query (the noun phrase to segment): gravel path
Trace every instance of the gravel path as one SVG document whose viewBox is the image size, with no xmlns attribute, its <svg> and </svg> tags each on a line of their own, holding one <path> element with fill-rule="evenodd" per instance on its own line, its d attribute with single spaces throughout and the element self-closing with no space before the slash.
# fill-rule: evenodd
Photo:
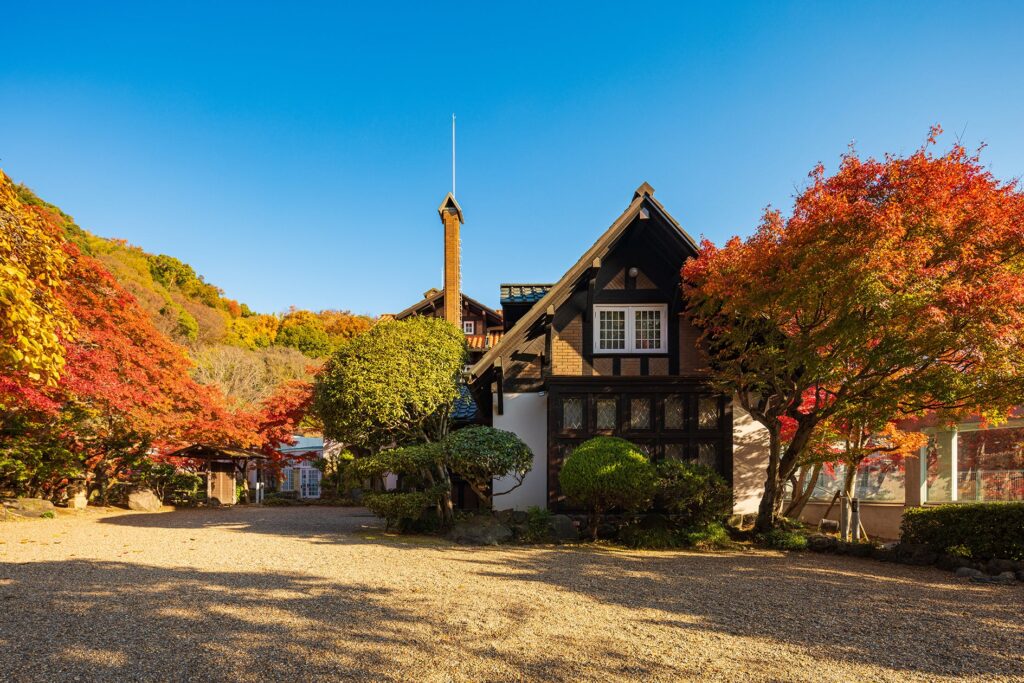
<svg viewBox="0 0 1024 683">
<path fill-rule="evenodd" d="M 125 680 L 252 680 L 577 681 L 584 680 L 845 681 L 1024 681 L 1024 588 L 969 584 L 941 571 L 812 554 L 643 552 L 574 547 L 480 549 L 456 547 L 431 539 L 400 540 L 383 534 L 375 519 L 347 509 L 307 507 L 185 511 L 145 514 L 111 511 L 62 514 L 58 519 L 0 523 L 0 681 Z"/>
</svg>

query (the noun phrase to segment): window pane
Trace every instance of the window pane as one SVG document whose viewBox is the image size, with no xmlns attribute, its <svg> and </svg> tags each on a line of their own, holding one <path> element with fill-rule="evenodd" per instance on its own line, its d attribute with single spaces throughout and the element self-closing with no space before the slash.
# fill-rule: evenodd
<svg viewBox="0 0 1024 683">
<path fill-rule="evenodd" d="M 678 395 L 670 395 L 665 398 L 664 405 L 664 420 L 666 429 L 677 430 L 681 430 L 685 428 L 685 404 L 682 396 Z"/>
<path fill-rule="evenodd" d="M 958 500 L 975 502 L 988 501 L 1024 501 L 1024 428 L 1000 428 L 959 432 L 957 436 L 957 458 Z"/>
<path fill-rule="evenodd" d="M 633 430 L 649 430 L 651 420 L 650 401 L 646 398 L 635 398 L 630 400 L 630 428 Z"/>
<path fill-rule="evenodd" d="M 604 398 L 596 400 L 596 430 L 614 430 L 617 426 L 617 400 L 613 398 Z"/>
<path fill-rule="evenodd" d="M 931 438 L 927 450 L 926 501 L 931 502 L 953 502 L 953 450 L 956 445 L 956 433 L 951 431 L 943 431 L 936 434 Z"/>
<path fill-rule="evenodd" d="M 700 429 L 715 429 L 719 428 L 720 418 L 719 403 L 717 398 L 713 397 L 702 397 L 699 399 L 698 412 L 698 425 Z"/>
<path fill-rule="evenodd" d="M 567 398 L 562 401 L 563 421 L 562 430 L 579 430 L 583 428 L 583 403 L 581 398 Z"/>
<path fill-rule="evenodd" d="M 718 448 L 716 443 L 700 443 L 698 447 L 698 460 L 699 464 L 718 469 Z"/>
<path fill-rule="evenodd" d="M 666 459 L 685 460 L 685 445 L 677 443 L 667 443 L 664 447 L 664 454 Z"/>
<path fill-rule="evenodd" d="M 661 349 L 661 329 L 662 323 L 660 310 L 635 310 L 634 315 L 634 341 L 636 350 L 656 350 Z"/>
<path fill-rule="evenodd" d="M 619 310 L 598 310 L 599 350 L 626 350 L 626 316 L 624 308 Z"/>
</svg>

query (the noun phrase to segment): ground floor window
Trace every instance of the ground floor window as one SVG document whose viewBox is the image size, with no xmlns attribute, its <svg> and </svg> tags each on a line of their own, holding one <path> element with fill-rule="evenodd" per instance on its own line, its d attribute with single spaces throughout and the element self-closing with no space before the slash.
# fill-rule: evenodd
<svg viewBox="0 0 1024 683">
<path fill-rule="evenodd" d="M 296 492 L 300 498 L 319 498 L 321 494 L 321 484 L 322 474 L 318 468 L 307 466 L 286 466 L 282 470 L 281 492 Z"/>
<path fill-rule="evenodd" d="M 978 429 L 966 424 L 961 429 L 953 431 L 940 431 L 931 436 L 923 457 L 926 501 L 931 502 L 1024 501 L 1024 424 L 990 429 Z"/>
</svg>

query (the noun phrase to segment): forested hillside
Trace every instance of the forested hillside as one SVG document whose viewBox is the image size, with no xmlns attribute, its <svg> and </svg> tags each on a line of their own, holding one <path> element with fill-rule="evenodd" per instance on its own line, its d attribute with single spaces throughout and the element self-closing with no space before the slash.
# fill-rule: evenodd
<svg viewBox="0 0 1024 683">
<path fill-rule="evenodd" d="M 68 241 L 99 262 L 148 314 L 155 328 L 176 344 L 184 346 L 195 363 L 192 374 L 197 381 L 218 386 L 230 401 L 239 406 L 252 406 L 268 396 L 281 381 L 303 378 L 343 341 L 369 328 L 372 323 L 370 318 L 343 311 L 328 310 L 316 312 L 294 309 L 281 313 L 255 313 L 244 304 L 227 297 L 221 289 L 207 282 L 189 265 L 172 256 L 148 253 L 121 240 L 98 237 L 78 226 L 70 215 L 41 199 L 24 184 L 13 187 L 19 201 L 46 216 Z"/>
</svg>

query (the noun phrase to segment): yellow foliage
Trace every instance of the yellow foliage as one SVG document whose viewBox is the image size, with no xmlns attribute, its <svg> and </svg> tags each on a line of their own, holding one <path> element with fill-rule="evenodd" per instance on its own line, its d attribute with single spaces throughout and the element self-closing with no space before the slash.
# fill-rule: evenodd
<svg viewBox="0 0 1024 683">
<path fill-rule="evenodd" d="M 61 335 L 70 335 L 70 317 L 56 294 L 62 278 L 67 257 L 61 246 L 60 238 L 49 231 L 38 214 L 19 200 L 14 186 L 6 175 L 0 170 L 0 372 L 24 372 L 30 379 L 52 383 L 58 379 L 64 363 Z"/>
</svg>

